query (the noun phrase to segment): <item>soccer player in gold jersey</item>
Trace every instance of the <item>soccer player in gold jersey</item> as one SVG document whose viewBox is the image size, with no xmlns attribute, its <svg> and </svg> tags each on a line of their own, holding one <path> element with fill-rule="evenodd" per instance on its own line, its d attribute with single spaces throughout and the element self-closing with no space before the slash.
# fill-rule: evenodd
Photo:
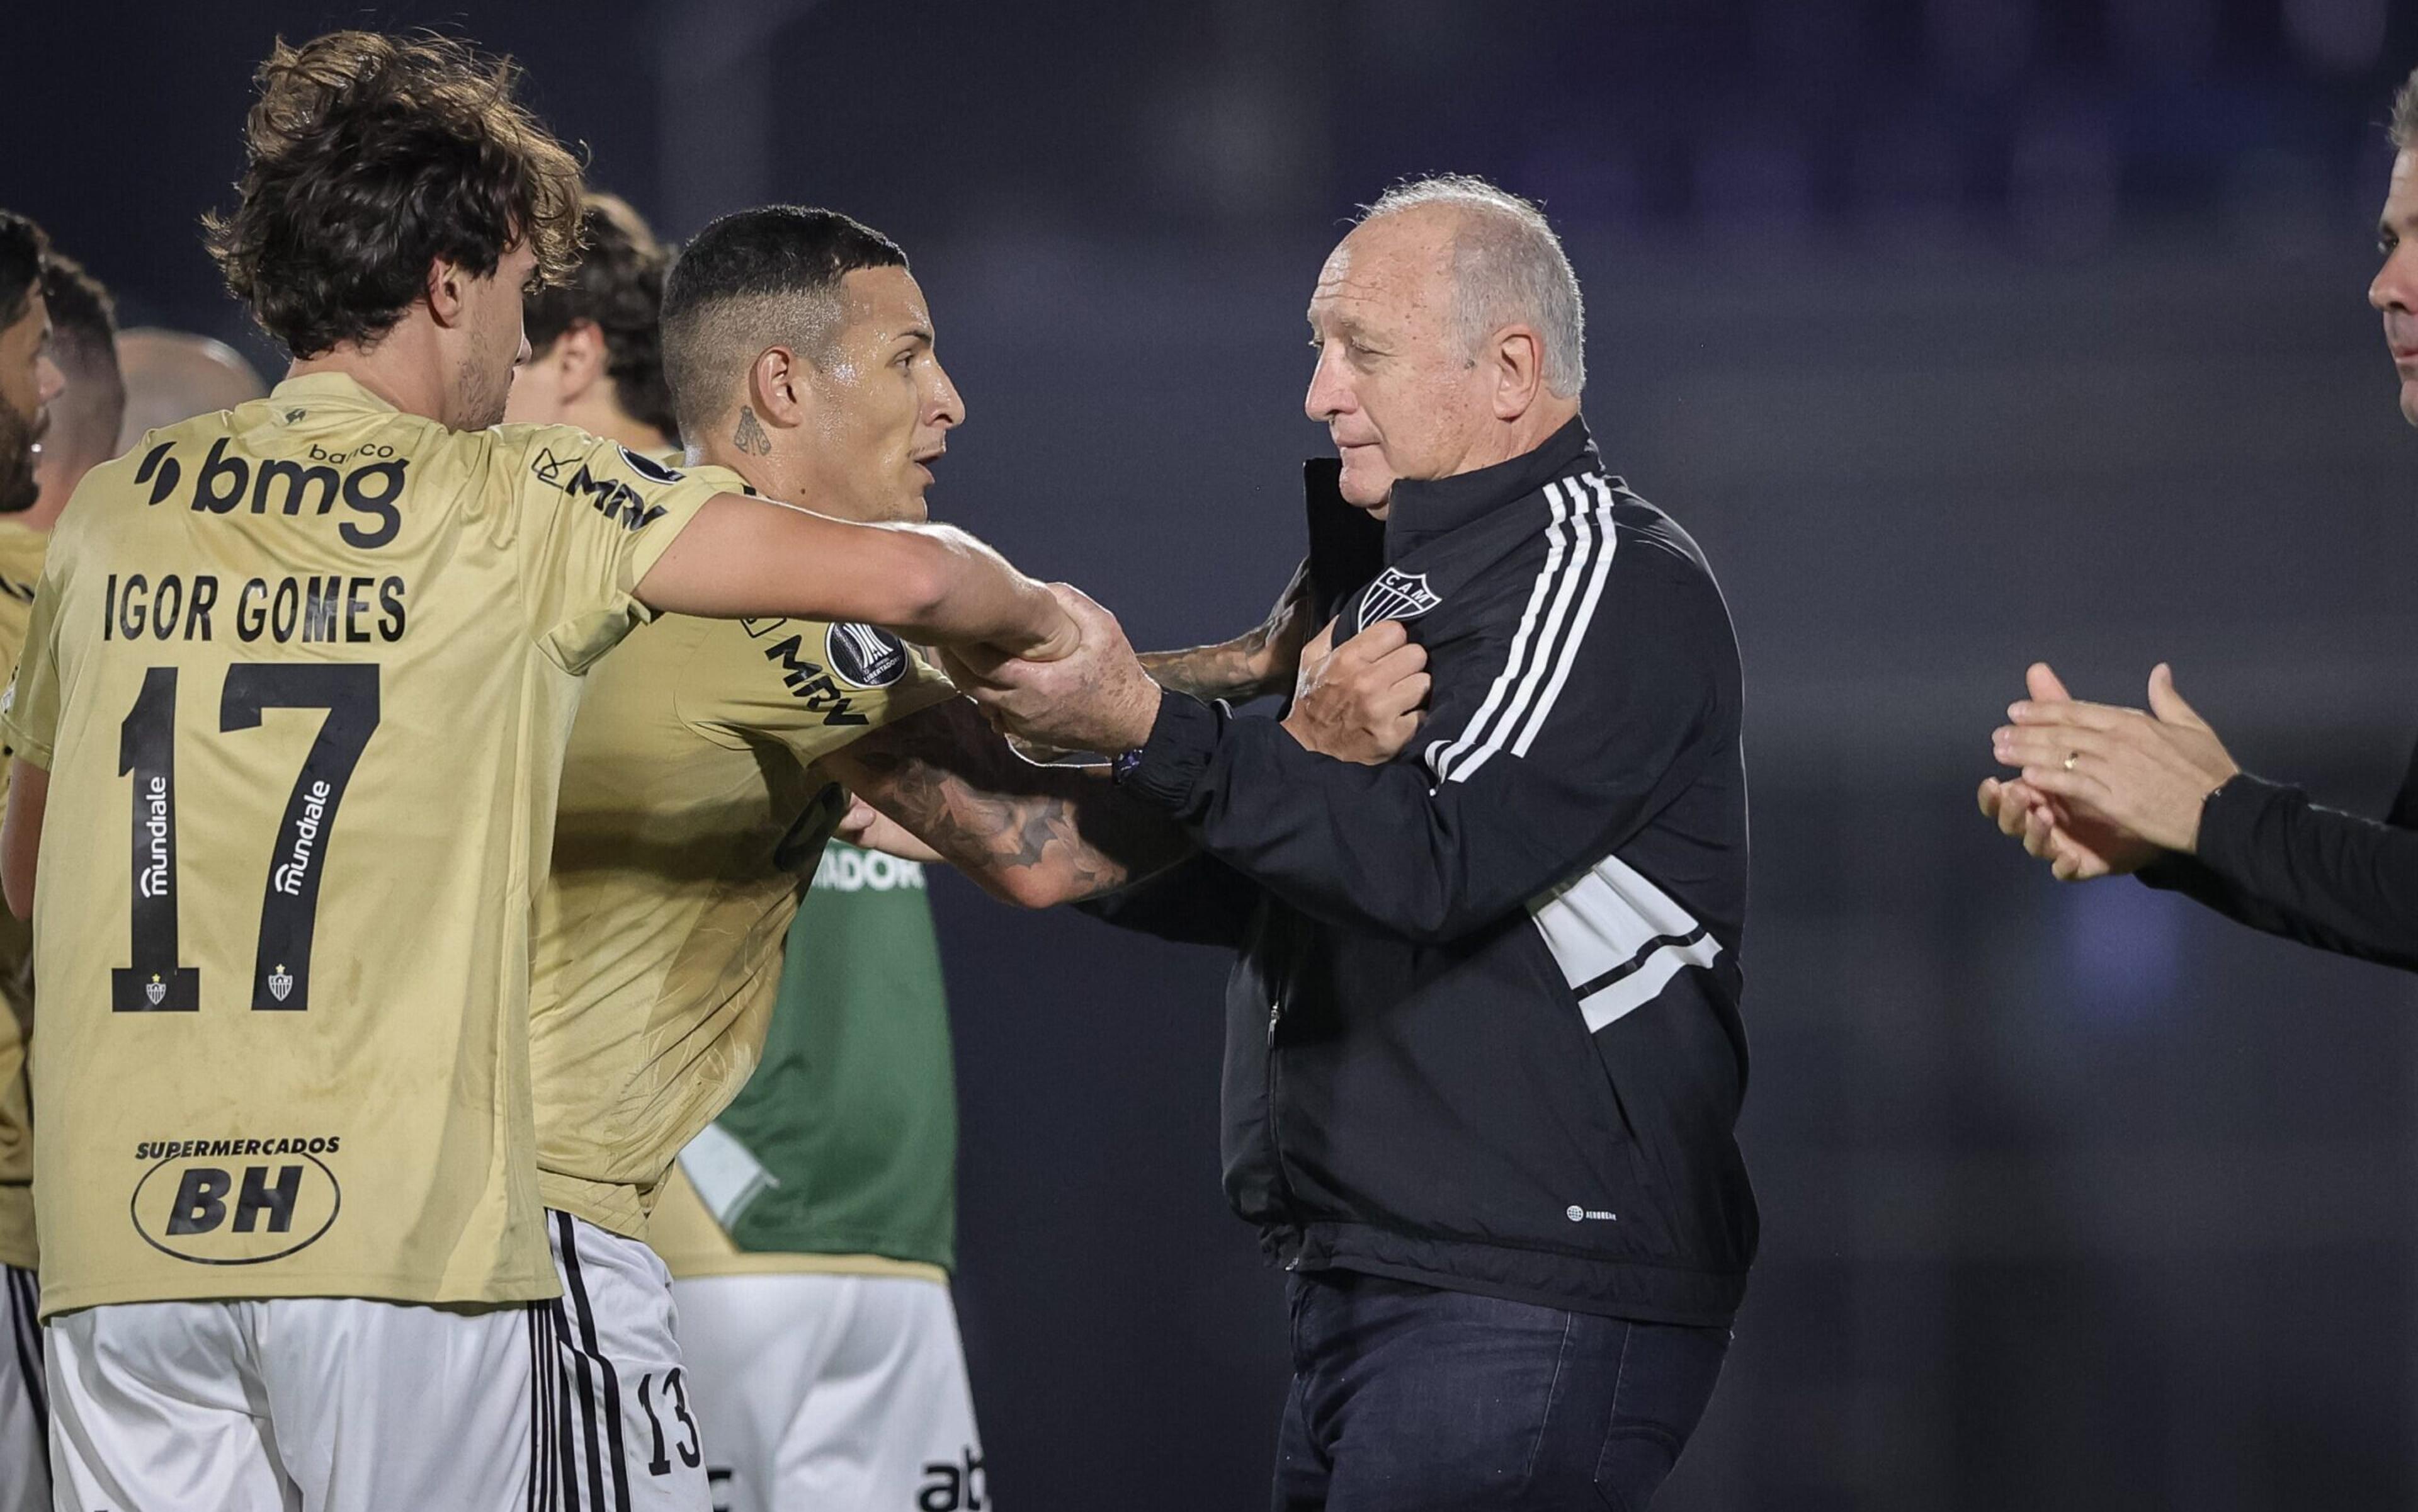
<svg viewBox="0 0 2418 1512">
<path fill-rule="evenodd" d="M 25 1045 L 20 1015 L 26 933 L 21 927 L 0 929 L 0 990 L 10 1011 L 0 1015 L 0 1260 L 9 1327 L 8 1348 L 0 1356 L 0 1512 L 25 1512 L 48 1505 L 47 1411 L 37 1315 L 36 1253 L 30 1186 L 32 1156 L 23 1063 Z M 65 386 L 45 284 L 52 254 L 38 227 L 22 216 L 0 209 L 0 658 L 12 667 L 23 642 L 44 537 L 9 523 L 36 506 L 42 493 L 38 475 L 40 452 Z"/>
<path fill-rule="evenodd" d="M 635 633 L 593 675 L 565 767 L 553 873 L 540 905 L 531 1033 L 541 1176 L 564 1280 L 563 1473 L 570 1505 L 703 1510 L 709 1498 L 699 1428 L 675 1342 L 668 1275 L 644 1241 L 650 1207 L 679 1152 L 734 1095 L 758 1059 L 782 967 L 783 944 L 819 853 L 848 803 L 840 774 L 880 803 L 895 780 L 847 759 L 851 747 L 956 699 L 954 688 L 895 635 L 867 624 L 799 617 L 727 622 L 668 616 Z M 725 217 L 697 234 L 670 273 L 661 331 L 688 475 L 864 522 L 920 523 L 932 469 L 964 409 L 937 356 L 932 319 L 902 252 L 880 234 L 832 211 L 774 206 Z M 973 735 L 1020 799 L 1051 807 L 1059 837 L 1028 858 L 1016 839 L 980 859 L 987 880 L 1032 904 L 1079 896 L 1184 853 L 1177 832 L 1079 772 L 1036 769 L 1015 758 L 966 706 Z M 591 271 L 599 304 L 637 298 L 627 265 Z M 522 404 L 554 413 L 566 387 L 549 383 Z"/>
<path fill-rule="evenodd" d="M 208 238 L 231 288 L 296 360 L 268 399 L 169 427 L 88 475 L 54 537 L 0 733 L 16 755 L 0 863 L 10 908 L 35 919 L 40 1018 L 33 1057 L 36 1173 L 58 1497 L 84 1508 L 528 1508 L 554 1424 L 544 1411 L 558 1284 L 540 1205 L 527 1070 L 531 902 L 547 871 L 562 756 L 589 668 L 652 614 L 807 616 L 886 625 L 945 644 L 1064 655 L 1071 629 L 1056 599 L 960 532 L 866 527 L 763 503 L 571 428 L 500 426 L 528 284 L 561 278 L 573 264 L 578 167 L 514 98 L 512 69 L 448 39 L 340 33 L 275 52 L 262 69 L 237 205 Z"/>
<path fill-rule="evenodd" d="M 52 247 L 43 257 L 40 286 L 53 330 L 50 352 L 66 386 L 51 402 L 35 472 L 37 497 L 23 510 L 0 514 L 0 665 L 12 675 L 22 649 L 50 531 L 84 472 L 111 456 L 126 395 L 115 360 L 114 307 L 107 290 L 72 259 Z M 23 920 L 0 915 L 0 997 L 9 1011 L 0 1015 L 0 1261 L 5 1261 L 10 1349 L 0 1360 L 0 1512 L 50 1507 L 47 1396 L 38 1319 L 38 1250 L 31 1190 L 32 1145 L 24 1053 L 32 1012 L 31 929 Z"/>
</svg>

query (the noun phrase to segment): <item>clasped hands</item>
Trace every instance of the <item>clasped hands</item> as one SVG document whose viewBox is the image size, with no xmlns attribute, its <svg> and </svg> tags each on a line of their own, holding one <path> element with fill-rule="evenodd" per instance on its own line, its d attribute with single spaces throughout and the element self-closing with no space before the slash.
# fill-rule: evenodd
<svg viewBox="0 0 2418 1512">
<path fill-rule="evenodd" d="M 2168 665 L 2159 664 L 2149 680 L 2147 711 L 2074 700 L 2046 664 L 2034 664 L 2027 672 L 2028 698 L 2010 706 L 2010 724 L 1994 731 L 1993 754 L 2001 764 L 2020 770 L 2013 780 L 1985 779 L 1978 791 L 1979 807 L 2008 835 L 2020 838 L 2028 853 L 2047 861 L 2059 880 L 2078 881 L 2135 871 L 2164 851 L 2195 853 L 2205 800 L 2239 770 L 2212 730 L 2179 695 Z"/>
<path fill-rule="evenodd" d="M 949 648 L 940 652 L 944 670 L 1002 731 L 1034 745 L 1116 754 L 1146 743 L 1161 705 L 1161 690 L 1145 670 L 1114 616 L 1072 586 L 1053 583 L 1050 588 L 1077 628 L 1079 639 L 1072 649 L 1045 661 L 1013 657 L 984 648 Z M 1425 652 L 1397 621 L 1385 620 L 1334 647 L 1332 625 L 1301 651 L 1294 705 L 1283 725 L 1298 743 L 1332 757 L 1372 765 L 1390 759 L 1416 733 L 1430 689 Z"/>
</svg>

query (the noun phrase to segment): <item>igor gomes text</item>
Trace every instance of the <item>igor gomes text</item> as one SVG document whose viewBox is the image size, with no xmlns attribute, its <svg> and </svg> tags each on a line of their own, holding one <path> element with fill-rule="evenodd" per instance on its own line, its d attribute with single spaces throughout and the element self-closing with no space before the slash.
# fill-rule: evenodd
<svg viewBox="0 0 2418 1512">
<path fill-rule="evenodd" d="M 153 579 L 143 573 L 109 574 L 104 584 L 102 640 L 214 641 L 224 635 L 244 643 L 390 643 L 401 639 L 407 622 L 407 583 L 400 574 L 251 577 L 231 588 L 214 573 L 169 573 Z"/>
</svg>

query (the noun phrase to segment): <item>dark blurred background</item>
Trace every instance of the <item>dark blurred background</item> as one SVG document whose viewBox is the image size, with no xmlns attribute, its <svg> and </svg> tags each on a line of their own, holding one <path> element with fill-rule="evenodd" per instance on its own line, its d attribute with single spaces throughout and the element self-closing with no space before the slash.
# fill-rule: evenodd
<svg viewBox="0 0 2418 1512">
<path fill-rule="evenodd" d="M 2388 1507 L 2418 1503 L 2418 1000 L 2407 979 L 2256 938 L 2125 881 L 2061 891 L 1976 817 L 1970 793 L 2027 660 L 2046 656 L 2085 694 L 2133 702 L 2160 657 L 2249 767 L 2380 813 L 2418 729 L 2418 457 L 2364 293 L 2390 155 L 2380 125 L 2418 49 L 2418 8 L 2378 0 L 1205 0 L 1184 6 L 998 0 L 525 0 L 482 7 L 10 5 L 0 23 L 0 202 L 32 214 L 116 288 L 124 315 L 259 344 L 215 285 L 194 223 L 235 177 L 251 69 L 277 32 L 432 23 L 518 55 L 540 111 L 668 236 L 767 198 L 845 207 L 910 249 L 970 408 L 934 503 L 1037 573 L 1080 582 L 1148 645 L 1215 639 L 1258 619 L 1300 545 L 1295 463 L 1324 441 L 1300 413 L 1306 296 L 1350 208 L 1404 174 L 1471 170 L 1541 199 L 1567 237 L 1592 313 L 1589 417 L 1614 467 L 1693 530 L 1725 581 L 1747 660 L 1756 847 L 1747 1007 L 1756 1063 L 1743 1137 L 1766 1210 L 1765 1245 L 1722 1391 L 1660 1509 Z M 1015 917 L 951 879 L 941 890 L 965 1117 L 961 1298 L 995 1494 L 1013 1512 L 1259 1507 L 1287 1367 L 1281 1285 L 1218 1195 L 1215 1113 L 1221 958 L 1125 938 L 1076 917 Z"/>
</svg>

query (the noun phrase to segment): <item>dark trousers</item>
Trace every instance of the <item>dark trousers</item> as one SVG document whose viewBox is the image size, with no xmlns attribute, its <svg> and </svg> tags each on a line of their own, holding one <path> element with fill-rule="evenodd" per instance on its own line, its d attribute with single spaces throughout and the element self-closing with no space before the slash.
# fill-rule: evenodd
<svg viewBox="0 0 2418 1512">
<path fill-rule="evenodd" d="M 1340 1271 L 1295 1275 L 1291 1285 L 1293 1382 L 1280 1431 L 1273 1503 L 1276 1512 L 1453 1512 L 1471 1507 L 1645 1511 L 1695 1428 L 1714 1387 L 1729 1342 L 1727 1330 L 1630 1321 L 1490 1298 Z"/>
</svg>

